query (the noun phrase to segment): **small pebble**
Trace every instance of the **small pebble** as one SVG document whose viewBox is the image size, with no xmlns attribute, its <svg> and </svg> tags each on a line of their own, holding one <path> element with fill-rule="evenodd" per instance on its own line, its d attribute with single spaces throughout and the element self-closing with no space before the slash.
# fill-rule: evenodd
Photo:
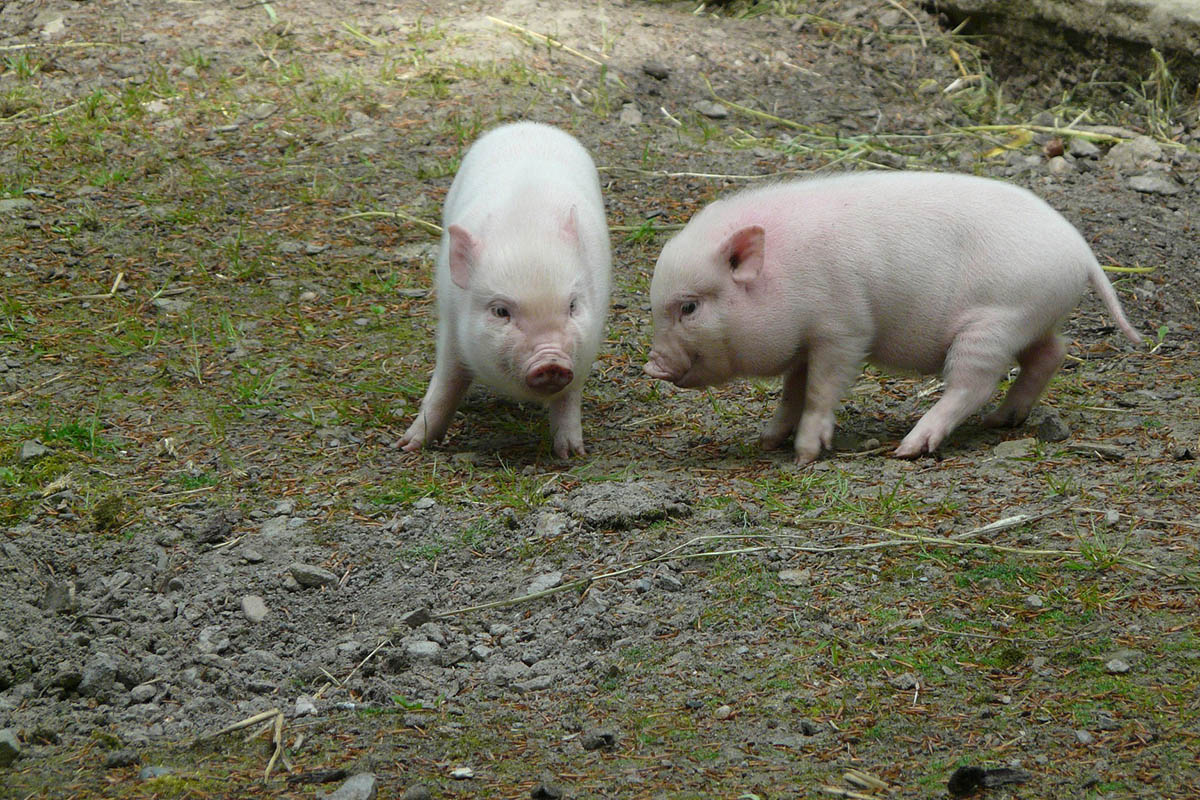
<svg viewBox="0 0 1200 800">
<path fill-rule="evenodd" d="M 314 588 L 337 584 L 339 579 L 337 575 L 327 570 L 317 566 L 297 562 L 290 565 L 288 569 L 290 574 L 301 587 Z"/>
<path fill-rule="evenodd" d="M 733 716 L 733 710 L 731 706 L 727 705 L 721 705 L 715 709 L 714 714 L 715 718 L 719 720 L 727 720 Z"/>
<path fill-rule="evenodd" d="M 600 749 L 610 750 L 615 746 L 617 738 L 615 732 L 609 730 L 597 729 L 584 733 L 580 738 L 581 745 L 585 751 L 592 751 Z"/>
<path fill-rule="evenodd" d="M 303 716 L 316 715 L 317 709 L 312 699 L 306 695 L 302 695 L 297 698 L 294 707 L 294 716 L 300 717 Z"/>
<path fill-rule="evenodd" d="M 1033 594 L 1024 597 L 1024 603 L 1027 608 L 1034 610 L 1044 608 L 1044 602 L 1040 596 Z"/>
<path fill-rule="evenodd" d="M 1083 745 L 1091 745 L 1095 740 L 1093 735 L 1087 731 L 1082 729 L 1073 731 L 1078 742 Z"/>
<path fill-rule="evenodd" d="M 131 749 L 121 749 L 110 752 L 106 757 L 104 763 L 105 769 L 113 769 L 122 768 L 134 765 L 140 761 L 140 757 L 137 752 Z"/>
<path fill-rule="evenodd" d="M 467 780 L 475 777 L 475 771 L 470 767 L 456 767 L 450 772 L 451 778 L 457 780 Z"/>
<path fill-rule="evenodd" d="M 241 603 L 242 613 L 247 620 L 252 623 L 258 623 L 263 621 L 268 613 L 268 610 L 263 599 L 259 596 L 255 595 L 247 595 L 242 598 Z"/>
<path fill-rule="evenodd" d="M 644 73 L 658 80 L 665 80 L 669 77 L 670 71 L 666 65 L 660 62 L 652 61 L 643 64 L 642 69 Z"/>
<path fill-rule="evenodd" d="M 1131 668 L 1130 664 L 1124 660 L 1119 658 L 1114 658 L 1105 663 L 1106 671 L 1112 674 L 1121 674 L 1129 672 Z"/>
</svg>

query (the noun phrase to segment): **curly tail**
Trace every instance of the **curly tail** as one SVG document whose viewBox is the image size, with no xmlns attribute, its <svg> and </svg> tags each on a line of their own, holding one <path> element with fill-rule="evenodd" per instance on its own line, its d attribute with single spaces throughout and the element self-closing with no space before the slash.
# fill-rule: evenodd
<svg viewBox="0 0 1200 800">
<path fill-rule="evenodd" d="M 1092 259 L 1088 269 L 1089 282 L 1101 298 L 1120 329 L 1134 344 L 1140 344 L 1143 340 L 1142 336 L 1135 330 L 1126 318 L 1116 293 L 1102 268 L 1096 260 Z"/>
</svg>

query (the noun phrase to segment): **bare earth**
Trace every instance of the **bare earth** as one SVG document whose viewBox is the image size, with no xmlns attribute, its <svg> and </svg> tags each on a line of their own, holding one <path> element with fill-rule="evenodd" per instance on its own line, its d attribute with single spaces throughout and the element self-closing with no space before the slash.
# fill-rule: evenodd
<svg viewBox="0 0 1200 800">
<path fill-rule="evenodd" d="M 1142 74 L 1123 64 L 1030 53 L 1026 74 L 992 74 L 985 40 L 964 39 L 909 2 L 782 2 L 715 15 L 690 3 L 578 2 L 437 3 L 309 0 L 257 3 L 0 1 L 0 704 L 0 797 L 317 797 L 357 773 L 387 797 L 499 797 L 830 797 L 823 784 L 881 797 L 940 798 L 959 766 L 1017 769 L 1025 782 L 986 788 L 987 797 L 1194 798 L 1200 759 L 1200 461 L 1200 132 L 1196 88 L 1178 81 L 1169 62 Z M 1092 244 L 1147 346 L 1131 347 L 1090 294 L 1065 324 L 1071 354 L 1033 420 L 1018 430 L 986 430 L 970 419 L 935 456 L 907 463 L 886 455 L 937 396 L 937 380 L 865 371 L 840 411 L 837 450 L 805 469 L 755 443 L 779 393 L 776 382 L 748 380 L 705 392 L 676 390 L 641 373 L 650 341 L 647 288 L 656 255 L 670 231 L 715 197 L 769 176 L 867 168 L 973 172 L 1025 185 L 1064 213 Z M 487 127 L 523 118 L 557 124 L 579 137 L 600 166 L 614 244 L 616 287 L 608 337 L 583 405 L 588 456 L 563 463 L 551 456 L 545 411 L 473 392 L 440 447 L 410 455 L 393 446 L 418 405 L 433 362 L 432 227 L 463 150 Z M 873 774 L 890 788 L 857 785 L 848 769 Z M 221 729 L 279 708 L 236 732 Z"/>
</svg>

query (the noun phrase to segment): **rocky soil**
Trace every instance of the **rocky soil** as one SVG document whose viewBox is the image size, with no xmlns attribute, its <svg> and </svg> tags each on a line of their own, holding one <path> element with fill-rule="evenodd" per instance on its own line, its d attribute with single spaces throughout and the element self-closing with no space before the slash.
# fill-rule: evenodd
<svg viewBox="0 0 1200 800">
<path fill-rule="evenodd" d="M 333 3 L 0 2 L 0 753 L 0 797 L 320 796 L 355 797 L 820 797 L 828 784 L 869 796 L 934 797 L 984 784 L 990 797 L 1189 797 L 1200 778 L 1200 618 L 1197 606 L 1200 448 L 1200 131 L 1195 92 L 1165 62 L 1148 75 L 1081 55 L 1075 68 L 993 78 L 985 42 L 954 37 L 914 4 L 844 0 L 701 9 L 688 2 Z M 750 381 L 698 393 L 655 384 L 641 373 L 649 341 L 648 276 L 666 235 L 712 198 L 765 177 L 865 168 L 946 170 L 989 175 L 1031 188 L 1078 226 L 1107 266 L 1146 348 L 1125 342 L 1092 295 L 1064 325 L 1072 354 L 1034 419 L 1013 432 L 963 425 L 938 456 L 905 463 L 886 456 L 937 394 L 937 380 L 866 372 L 840 412 L 837 450 L 804 470 L 754 444 L 779 387 Z M 558 124 L 579 137 L 600 164 L 613 235 L 616 285 L 610 333 L 583 408 L 588 457 L 560 463 L 550 454 L 544 412 L 473 392 L 441 447 L 411 455 L 395 448 L 432 368 L 431 228 L 464 146 L 493 123 L 525 118 Z"/>
</svg>

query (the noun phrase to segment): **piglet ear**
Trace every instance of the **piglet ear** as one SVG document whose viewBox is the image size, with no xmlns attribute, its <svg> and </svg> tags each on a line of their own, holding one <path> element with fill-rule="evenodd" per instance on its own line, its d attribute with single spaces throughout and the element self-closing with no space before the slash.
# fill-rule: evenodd
<svg viewBox="0 0 1200 800">
<path fill-rule="evenodd" d="M 560 235 L 565 242 L 575 247 L 579 247 L 580 242 L 579 235 L 578 213 L 576 206 L 572 205 L 562 222 L 560 229 Z"/>
<path fill-rule="evenodd" d="M 756 278 L 763 265 L 763 259 L 765 232 L 763 226 L 751 225 L 736 231 L 726 239 L 720 250 L 720 257 L 729 267 L 733 281 L 746 286 Z"/>
<path fill-rule="evenodd" d="M 450 225 L 447 231 L 449 238 L 448 256 L 450 273 L 453 281 L 460 288 L 467 289 L 471 275 L 477 263 L 481 246 L 480 241 L 465 229 L 457 225 Z"/>
</svg>

